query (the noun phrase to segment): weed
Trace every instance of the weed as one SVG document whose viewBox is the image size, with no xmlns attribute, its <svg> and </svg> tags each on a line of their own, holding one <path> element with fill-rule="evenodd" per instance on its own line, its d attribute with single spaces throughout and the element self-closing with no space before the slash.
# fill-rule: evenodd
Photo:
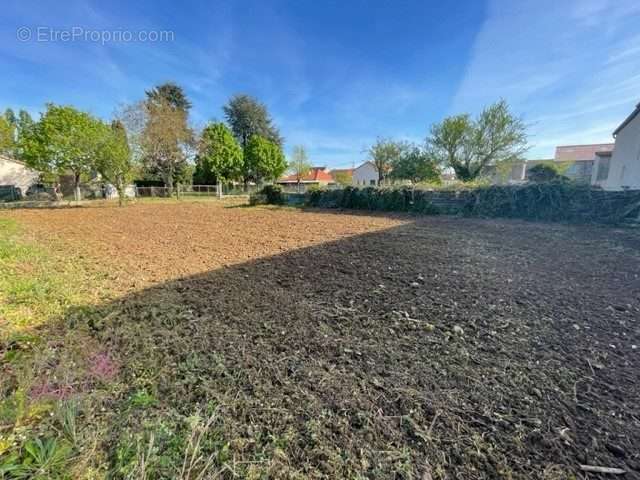
<svg viewBox="0 0 640 480">
<path fill-rule="evenodd" d="M 48 438 L 44 439 L 36 438 L 26 442 L 21 457 L 18 453 L 13 453 L 0 460 L 0 478 L 30 479 L 34 480 L 57 479 L 61 480 L 70 478 L 67 473 L 67 466 L 70 460 L 72 449 L 70 445 L 64 441 L 60 441 L 56 438 Z"/>
<path fill-rule="evenodd" d="M 156 405 L 157 401 L 155 397 L 147 392 L 146 390 L 138 390 L 131 396 L 130 401 L 131 406 L 134 407 L 147 408 Z"/>
<path fill-rule="evenodd" d="M 61 322 L 73 306 L 90 303 L 96 283 L 85 281 L 94 275 L 81 261 L 70 262 L 68 256 L 59 254 L 55 249 L 22 241 L 22 229 L 14 220 L 0 219 L 0 295 L 0 373 L 2 377 L 0 394 L 0 478 L 64 479 L 70 477 L 67 471 L 71 466 L 71 452 L 75 449 L 81 458 L 83 454 L 78 421 L 79 405 L 72 397 L 82 385 L 83 377 L 112 379 L 113 368 L 102 357 L 96 357 L 94 374 L 86 371 L 86 349 L 91 340 L 81 331 L 70 332 L 59 328 Z M 92 454 L 88 452 L 83 460 L 90 459 Z"/>
<path fill-rule="evenodd" d="M 99 353 L 90 358 L 89 374 L 94 378 L 103 381 L 113 380 L 117 375 L 119 370 L 118 366 L 108 353 Z"/>
<path fill-rule="evenodd" d="M 75 446 L 79 444 L 77 419 L 79 414 L 79 404 L 77 400 L 67 400 L 58 405 L 57 412 L 57 417 L 64 435 L 71 444 Z"/>
<path fill-rule="evenodd" d="M 0 479 L 19 478 L 20 472 L 22 467 L 19 456 L 15 453 L 6 456 L 5 458 L 0 458 Z M 0 455 L 3 453 L 0 449 Z"/>
</svg>

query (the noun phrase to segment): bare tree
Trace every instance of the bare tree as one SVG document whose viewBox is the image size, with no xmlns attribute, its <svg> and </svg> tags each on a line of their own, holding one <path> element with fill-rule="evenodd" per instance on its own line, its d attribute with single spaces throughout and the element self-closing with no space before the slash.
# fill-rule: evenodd
<svg viewBox="0 0 640 480">
<path fill-rule="evenodd" d="M 299 193 L 301 189 L 301 182 L 311 169 L 311 165 L 308 160 L 308 158 L 305 147 L 300 145 L 298 145 L 293 147 L 292 157 L 290 165 L 290 170 L 296 178 L 297 184 L 297 189 Z"/>
</svg>

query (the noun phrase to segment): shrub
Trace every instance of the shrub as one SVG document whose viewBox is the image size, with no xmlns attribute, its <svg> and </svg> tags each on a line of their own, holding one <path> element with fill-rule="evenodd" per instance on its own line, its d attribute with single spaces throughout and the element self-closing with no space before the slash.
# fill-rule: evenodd
<svg viewBox="0 0 640 480">
<path fill-rule="evenodd" d="M 605 192 L 585 184 L 573 183 L 560 175 L 550 181 L 516 186 L 485 186 L 464 190 L 435 190 L 415 189 L 405 186 L 397 188 L 380 188 L 374 187 L 358 188 L 350 186 L 340 190 L 314 190 L 307 193 L 306 204 L 315 207 L 398 211 L 428 214 L 462 214 L 470 216 L 518 218 L 532 220 L 616 223 L 633 214 L 640 208 L 640 192 Z"/>
<path fill-rule="evenodd" d="M 281 187 L 277 185 L 265 185 L 260 192 L 261 194 L 265 195 L 268 204 L 275 204 L 279 205 L 285 203 L 285 197 Z"/>
<path fill-rule="evenodd" d="M 342 198 L 349 187 L 348 187 L 343 190 L 329 190 L 322 188 L 314 188 L 307 191 L 305 195 L 305 203 L 310 206 L 324 208 L 342 208 Z"/>
<path fill-rule="evenodd" d="M 315 186 L 311 186 L 305 194 L 305 202 L 309 205 L 318 206 L 324 195 L 326 195 L 326 190 L 322 188 Z"/>
<path fill-rule="evenodd" d="M 466 214 L 477 216 L 494 217 L 506 217 L 539 220 L 557 221 L 561 220 L 572 221 L 587 221 L 594 220 L 603 213 L 598 206 L 599 201 L 594 201 L 593 194 L 594 190 L 588 185 L 578 184 L 567 181 L 562 177 L 557 177 L 552 180 L 540 183 L 531 183 L 521 186 L 492 186 L 471 191 L 465 209 Z"/>
<path fill-rule="evenodd" d="M 307 205 L 324 208 L 337 208 L 394 211 L 416 211 L 426 213 L 435 213 L 432 205 L 425 195 L 421 195 L 419 190 L 415 190 L 407 186 L 383 188 L 373 187 L 358 188 L 352 186 L 348 186 L 340 190 L 315 189 L 308 192 L 306 196 Z"/>
<path fill-rule="evenodd" d="M 251 206 L 260 205 L 268 204 L 266 195 L 265 195 L 261 193 L 254 193 L 249 196 L 249 203 Z"/>
<path fill-rule="evenodd" d="M 551 164 L 538 164 L 529 169 L 527 173 L 527 177 L 529 181 L 537 183 L 548 182 L 559 179 L 560 178 L 564 178 L 559 172 L 555 166 Z"/>
</svg>

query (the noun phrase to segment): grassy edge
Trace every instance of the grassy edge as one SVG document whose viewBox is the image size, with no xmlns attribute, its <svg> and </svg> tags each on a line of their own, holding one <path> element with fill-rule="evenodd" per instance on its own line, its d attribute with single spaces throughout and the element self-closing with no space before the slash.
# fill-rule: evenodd
<svg viewBox="0 0 640 480">
<path fill-rule="evenodd" d="M 105 294 L 105 276 L 90 267 L 85 259 L 75 258 L 69 262 L 69 252 L 54 241 L 46 244 L 29 240 L 27 232 L 13 219 L 0 218 L 0 290 L 0 431 L 0 478 L 70 478 L 71 464 L 77 462 L 83 454 L 78 434 L 79 395 L 74 395 L 88 366 L 85 352 L 99 349 L 88 332 L 76 331 L 71 335 L 64 326 L 72 312 L 90 308 L 97 304 Z"/>
<path fill-rule="evenodd" d="M 160 408 L 154 395 L 139 385 L 129 385 L 122 381 L 122 373 L 127 367 L 125 358 L 117 359 L 96 333 L 112 312 L 113 304 L 107 301 L 118 293 L 105 281 L 109 277 L 80 255 L 75 255 L 73 246 L 60 243 L 30 240 L 28 234 L 14 219 L 0 218 L 0 269 L 5 273 L 0 280 L 0 414 L 0 480 L 12 478 L 56 479 L 155 478 L 158 466 L 170 460 L 174 478 L 188 480 L 218 469 L 229 449 L 218 428 L 221 420 L 218 408 L 213 404 L 195 410 L 192 415 L 186 416 Z"/>
</svg>

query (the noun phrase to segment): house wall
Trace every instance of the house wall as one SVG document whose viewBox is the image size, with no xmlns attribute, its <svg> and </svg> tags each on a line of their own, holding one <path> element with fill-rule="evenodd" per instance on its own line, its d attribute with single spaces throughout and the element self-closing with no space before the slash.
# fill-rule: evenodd
<svg viewBox="0 0 640 480">
<path fill-rule="evenodd" d="M 21 163 L 5 157 L 0 157 L 0 185 L 12 185 L 21 189 L 22 194 L 24 195 L 30 186 L 38 182 L 40 174 L 36 171 L 29 168 Z"/>
<path fill-rule="evenodd" d="M 357 168 L 353 171 L 352 181 L 353 185 L 358 186 L 363 186 L 376 185 L 378 181 L 378 173 L 376 167 L 370 162 L 366 162 Z"/>
<path fill-rule="evenodd" d="M 608 154 L 609 155 L 596 155 L 596 158 L 594 162 L 591 178 L 590 182 L 592 186 L 604 187 L 608 179 L 611 165 L 612 155 Z"/>
<path fill-rule="evenodd" d="M 556 161 L 556 163 L 569 163 L 568 167 L 563 173 L 563 175 L 575 181 L 580 182 L 589 183 L 592 178 L 594 167 L 595 160 L 575 160 L 577 161 L 561 162 Z"/>
<path fill-rule="evenodd" d="M 624 188 L 636 189 L 640 188 L 640 115 L 636 115 L 616 136 L 615 147 L 611 159 L 608 177 L 606 181 L 601 182 L 602 187 L 609 190 L 620 190 Z"/>
</svg>

